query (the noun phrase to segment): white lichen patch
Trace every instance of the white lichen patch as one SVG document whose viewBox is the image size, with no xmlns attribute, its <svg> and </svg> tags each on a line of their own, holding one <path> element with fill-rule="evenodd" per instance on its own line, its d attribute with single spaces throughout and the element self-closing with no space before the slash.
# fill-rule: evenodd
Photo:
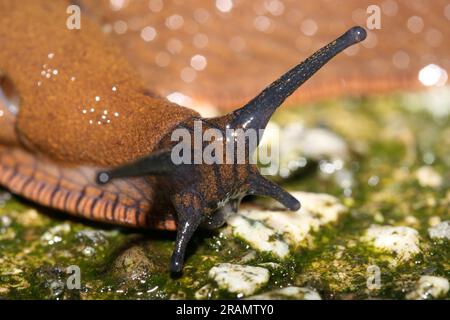
<svg viewBox="0 0 450 320">
<path fill-rule="evenodd" d="M 249 252 L 245 254 L 242 258 L 240 258 L 238 262 L 242 264 L 244 264 L 254 260 L 257 258 L 257 252 L 253 250 L 250 250 Z"/>
<path fill-rule="evenodd" d="M 244 213 L 243 215 L 239 214 L 233 216 L 228 220 L 228 224 L 232 226 L 233 230 L 233 235 L 243 240 L 251 245 L 256 250 L 270 253 L 280 258 L 285 258 L 289 252 L 289 248 L 286 243 L 278 239 L 275 231 L 265 226 L 265 225 L 258 221 L 246 218 Z"/>
<path fill-rule="evenodd" d="M 340 215 L 346 211 L 346 207 L 340 203 L 337 198 L 328 194 L 320 193 L 316 193 L 302 192 L 299 191 L 295 192 L 290 193 L 301 202 L 301 209 L 298 210 L 297 213 L 303 215 L 309 215 L 317 220 L 317 224 L 321 225 L 337 221 Z M 273 201 L 273 208 L 283 209 L 284 208 L 280 203 Z"/>
<path fill-rule="evenodd" d="M 446 278 L 434 276 L 422 276 L 419 280 L 416 286 L 416 289 L 406 295 L 406 298 L 412 300 L 421 300 L 433 298 L 440 298 L 446 295 L 449 290 L 449 282 Z"/>
<path fill-rule="evenodd" d="M 430 227 L 433 227 L 439 224 L 440 222 L 441 224 L 441 218 L 438 216 L 433 216 L 428 219 L 428 223 Z"/>
<path fill-rule="evenodd" d="M 248 243 L 255 249 L 261 251 L 269 252 L 278 257 L 283 258 L 287 256 L 289 252 L 289 246 L 296 248 L 302 245 L 306 245 L 312 236 L 311 233 L 318 230 L 323 226 L 329 223 L 337 221 L 340 215 L 347 210 L 335 197 L 325 194 L 320 194 L 301 192 L 293 192 L 292 194 L 302 203 L 302 207 L 296 212 L 281 210 L 282 206 L 274 202 L 270 205 L 270 209 L 264 209 L 254 208 L 241 210 L 239 214 L 230 218 L 228 222 L 231 226 L 233 230 L 233 234 Z"/>
<path fill-rule="evenodd" d="M 259 266 L 270 269 L 275 270 L 281 267 L 282 266 L 278 263 L 272 262 L 263 262 L 265 263 L 261 263 L 257 265 Z"/>
<path fill-rule="evenodd" d="M 448 220 L 440 223 L 428 229 L 428 231 L 430 238 L 435 239 L 445 239 L 450 240 L 450 220 Z"/>
<path fill-rule="evenodd" d="M 420 253 L 419 240 L 418 232 L 413 228 L 401 226 L 388 226 L 372 225 L 366 232 L 362 239 L 364 241 L 372 243 L 375 247 L 389 252 L 395 255 L 393 262 L 395 264 L 409 260 L 419 253 Z"/>
<path fill-rule="evenodd" d="M 51 245 L 62 241 L 63 237 L 63 235 L 67 234 L 71 231 L 71 227 L 69 223 L 64 223 L 59 225 L 58 225 L 51 228 L 47 231 L 41 236 L 41 241 L 46 244 Z"/>
<path fill-rule="evenodd" d="M 259 295 L 255 295 L 248 298 L 248 299 L 253 300 L 312 300 L 321 300 L 320 296 L 314 289 L 299 287 L 287 287 L 285 288 L 279 289 L 267 292 Z"/>
<path fill-rule="evenodd" d="M 268 283 L 270 276 L 269 271 L 265 268 L 226 263 L 215 265 L 209 272 L 209 277 L 215 281 L 220 288 L 239 295 L 246 296 L 250 295 Z"/>
<path fill-rule="evenodd" d="M 328 129 L 316 127 L 317 128 L 309 128 L 298 122 L 292 123 L 282 127 L 273 122 L 269 122 L 265 130 L 264 136 L 260 144 L 261 148 L 265 148 L 269 147 L 279 151 L 280 159 L 271 159 L 272 165 L 279 169 L 279 175 L 282 177 L 287 177 L 299 169 L 305 166 L 308 159 L 315 160 L 327 159 L 330 160 L 344 160 L 349 159 L 350 149 L 344 139 Z M 279 141 L 285 142 L 280 145 Z"/>
<path fill-rule="evenodd" d="M 326 158 L 333 159 L 344 159 L 348 158 L 349 150 L 345 141 L 339 136 L 328 129 L 320 128 L 312 128 L 304 131 L 303 135 L 300 135 L 301 139 L 296 141 L 302 143 L 299 146 L 305 156 L 309 158 L 316 159 Z M 287 127 L 285 131 L 292 131 L 291 127 Z M 291 135 L 294 140 L 299 137 L 295 135 Z"/>
<path fill-rule="evenodd" d="M 10 227 L 12 223 L 12 219 L 8 216 L 6 215 L 2 215 L 4 216 L 0 216 L 0 229 L 2 228 L 6 228 Z"/>
<path fill-rule="evenodd" d="M 0 241 L 5 240 L 11 240 L 15 238 L 16 237 L 16 233 L 13 228 L 11 228 L 13 221 L 9 216 L 5 215 L 1 216 L 0 217 Z"/>
<path fill-rule="evenodd" d="M 77 232 L 75 236 L 80 242 L 87 244 L 91 244 L 95 246 L 103 245 L 107 244 L 108 240 L 107 239 L 108 234 L 105 232 L 101 230 L 82 230 L 78 232 Z"/>
<path fill-rule="evenodd" d="M 298 122 L 295 122 L 287 125 L 280 130 L 280 138 L 287 143 L 282 144 L 287 149 L 281 150 L 288 152 L 286 153 L 292 155 L 296 154 L 297 156 L 302 155 L 308 158 L 317 160 L 323 158 L 335 159 L 337 158 L 342 159 L 348 157 L 349 151 L 347 144 L 342 138 L 328 129 L 320 128 L 309 128 Z"/>
<path fill-rule="evenodd" d="M 18 213 L 17 218 L 17 222 L 22 225 L 28 227 L 37 227 L 42 226 L 45 224 L 45 220 L 46 220 L 39 212 L 34 209 L 28 209 L 28 210 Z"/>
<path fill-rule="evenodd" d="M 436 119 L 449 117 L 447 116 L 450 115 L 450 89 L 446 86 L 442 86 L 440 87 L 436 86 L 429 90 L 412 93 L 407 94 L 402 97 L 404 106 L 409 110 L 426 111 Z"/>
<path fill-rule="evenodd" d="M 438 173 L 430 166 L 423 166 L 416 171 L 416 177 L 420 185 L 423 187 L 439 188 L 442 184 L 443 180 L 442 176 Z"/>
</svg>

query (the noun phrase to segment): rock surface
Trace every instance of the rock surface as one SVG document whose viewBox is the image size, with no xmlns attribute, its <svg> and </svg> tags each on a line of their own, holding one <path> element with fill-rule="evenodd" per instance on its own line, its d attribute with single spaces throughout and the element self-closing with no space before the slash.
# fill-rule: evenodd
<svg viewBox="0 0 450 320">
<path fill-rule="evenodd" d="M 309 160 L 318 161 L 323 159 L 334 160 L 344 160 L 349 158 L 350 151 L 349 147 L 344 139 L 335 133 L 328 129 L 319 127 L 309 128 L 298 122 L 290 123 L 283 128 L 271 121 L 266 129 L 261 144 L 263 148 L 276 148 L 280 156 L 278 159 L 272 159 L 272 165 L 277 167 L 280 176 L 285 178 L 293 174 L 298 170 L 304 168 Z"/>
<path fill-rule="evenodd" d="M 259 197 L 248 197 L 244 201 L 239 215 L 241 230 L 229 224 L 214 232 L 197 231 L 189 245 L 183 275 L 174 278 L 168 270 L 175 237 L 174 233 L 149 230 L 130 230 L 87 222 L 56 211 L 40 208 L 0 190 L 0 299 L 228 299 L 245 296 L 220 286 L 209 274 L 210 270 L 223 263 L 263 269 L 270 274 L 267 281 L 257 281 L 259 288 L 245 297 L 257 296 L 292 299 L 316 298 L 314 291 L 323 299 L 403 299 L 407 298 L 450 299 L 450 293 L 430 294 L 438 291 L 421 287 L 418 280 L 425 275 L 439 276 L 441 280 L 430 287 L 444 288 L 450 268 L 450 250 L 447 233 L 450 202 L 449 180 L 450 118 L 441 118 L 437 121 L 427 113 L 416 109 L 412 113 L 410 104 L 402 104 L 397 96 L 334 101 L 297 108 L 281 108 L 275 115 L 280 128 L 296 122 L 305 124 L 305 128 L 326 128 L 344 141 L 350 151 L 346 160 L 334 159 L 340 152 L 315 152 L 326 147 L 321 143 L 308 154 L 318 153 L 321 158 L 313 161 L 300 151 L 287 157 L 288 179 L 274 177 L 285 189 L 293 191 L 304 207 L 298 212 L 284 212 L 278 204 Z M 430 167 L 443 178 L 439 187 L 425 186 L 418 181 L 417 172 L 423 167 Z M 366 239 L 367 231 L 374 224 L 391 228 L 409 227 L 405 231 L 383 233 L 378 248 L 374 245 L 376 237 Z M 67 288 L 68 266 L 79 266 L 81 273 L 81 290 Z M 292 138 L 286 148 L 296 150 L 305 142 Z M 377 269 L 380 276 L 380 289 L 367 286 L 376 284 Z M 297 193 L 300 189 L 311 193 Z"/>
<path fill-rule="evenodd" d="M 297 287 L 288 287 L 280 289 L 271 291 L 266 293 L 249 297 L 248 299 L 255 300 L 321 300 L 320 296 L 314 289 Z"/>
<path fill-rule="evenodd" d="M 234 293 L 244 296 L 250 295 L 268 283 L 270 276 L 270 274 L 268 270 L 264 268 L 234 264 L 224 263 L 213 267 L 209 272 L 209 277 L 215 281 L 219 286 L 221 288 Z"/>
<path fill-rule="evenodd" d="M 129 248 L 124 251 L 115 259 L 111 269 L 112 275 L 116 277 L 121 279 L 130 281 L 141 280 L 145 279 L 154 273 L 164 271 L 165 266 L 157 263 L 148 257 L 148 253 L 151 253 L 142 246 L 138 245 Z"/>
<path fill-rule="evenodd" d="M 430 166 L 423 166 L 416 171 L 416 176 L 420 185 L 423 187 L 427 187 L 438 188 L 442 185 L 443 181 L 442 176 L 438 173 Z"/>
<path fill-rule="evenodd" d="M 291 194 L 301 202 L 302 206 L 299 210 L 295 212 L 283 210 L 279 203 L 272 202 L 266 210 L 258 208 L 241 210 L 238 214 L 231 217 L 228 221 L 233 230 L 233 234 L 251 245 L 254 249 L 270 253 L 280 258 L 285 258 L 289 252 L 289 246 L 294 249 L 302 245 L 307 246 L 307 242 L 311 237 L 311 233 L 319 230 L 322 226 L 337 221 L 340 216 L 347 210 L 335 197 L 325 194 L 319 194 L 303 192 L 292 192 Z"/>
<path fill-rule="evenodd" d="M 253 248 L 262 252 L 270 253 L 277 257 L 282 259 L 288 256 L 289 252 L 289 246 L 284 241 L 280 240 L 276 232 L 259 221 L 251 219 L 247 217 L 247 212 L 241 211 L 240 213 L 228 219 L 228 223 L 233 229 L 233 235 L 241 239 L 250 244 Z"/>
<path fill-rule="evenodd" d="M 401 227 L 373 225 L 366 231 L 366 234 L 362 240 L 372 243 L 377 248 L 391 252 L 394 256 L 394 262 L 397 264 L 412 259 L 416 254 L 420 253 L 419 240 L 418 232 L 414 229 L 407 227 Z"/>
<path fill-rule="evenodd" d="M 411 292 L 406 295 L 406 298 L 412 300 L 421 300 L 433 298 L 441 298 L 445 296 L 449 291 L 449 282 L 446 278 L 433 276 L 422 276 L 419 280 L 414 291 Z"/>
<path fill-rule="evenodd" d="M 430 238 L 435 239 L 445 239 L 450 240 L 450 221 L 444 221 L 428 229 L 428 231 Z"/>
</svg>

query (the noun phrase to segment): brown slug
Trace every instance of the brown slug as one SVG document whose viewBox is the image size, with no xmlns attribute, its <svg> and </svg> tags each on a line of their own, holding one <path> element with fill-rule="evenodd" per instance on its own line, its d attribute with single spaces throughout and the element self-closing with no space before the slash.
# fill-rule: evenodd
<svg viewBox="0 0 450 320">
<path fill-rule="evenodd" d="M 365 39 L 366 33 L 362 27 L 354 27 L 279 78 L 243 107 L 222 117 L 205 119 L 195 112 L 148 93 L 139 77 L 112 41 L 101 33 L 96 23 L 83 16 L 81 30 L 68 30 L 65 26 L 67 4 L 61 1 L 0 1 L 0 10 L 3 14 L 0 24 L 0 75 L 3 97 L 0 103 L 0 184 L 12 192 L 42 205 L 61 210 L 80 217 L 124 226 L 178 231 L 170 268 L 171 272 L 181 272 L 187 244 L 197 227 L 215 228 L 221 226 L 229 214 L 238 210 L 239 203 L 245 195 L 259 195 L 272 197 L 292 211 L 300 207 L 298 200 L 259 173 L 256 165 L 250 163 L 247 155 L 244 164 L 174 164 L 170 153 L 175 143 L 170 138 L 175 129 L 194 130 L 194 122 L 200 121 L 204 130 L 214 127 L 225 134 L 226 128 L 263 130 L 277 107 L 301 85 L 338 53 L 350 46 Z M 256 146 L 248 146 L 249 155 Z"/>
</svg>

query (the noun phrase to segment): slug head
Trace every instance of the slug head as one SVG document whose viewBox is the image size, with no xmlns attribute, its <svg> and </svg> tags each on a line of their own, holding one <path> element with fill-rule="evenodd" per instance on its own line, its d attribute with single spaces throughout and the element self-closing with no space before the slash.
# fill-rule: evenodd
<svg viewBox="0 0 450 320">
<path fill-rule="evenodd" d="M 365 39 L 366 31 L 360 27 L 353 27 L 341 36 L 316 52 L 304 61 L 290 70 L 266 88 L 257 96 L 240 109 L 221 117 L 209 119 L 194 118 L 180 124 L 160 142 L 159 151 L 128 165 L 97 174 L 97 182 L 101 184 L 107 183 L 112 179 L 141 176 L 158 176 L 170 199 L 177 216 L 177 238 L 171 264 L 171 271 L 177 273 L 182 271 L 185 249 L 192 235 L 199 226 L 214 228 L 221 226 L 229 214 L 237 212 L 240 200 L 246 195 L 259 195 L 273 197 L 288 209 L 294 211 L 300 208 L 298 200 L 274 183 L 266 179 L 260 174 L 256 165 L 250 159 L 262 137 L 263 131 L 276 109 L 300 86 L 337 54 L 348 47 Z"/>
</svg>

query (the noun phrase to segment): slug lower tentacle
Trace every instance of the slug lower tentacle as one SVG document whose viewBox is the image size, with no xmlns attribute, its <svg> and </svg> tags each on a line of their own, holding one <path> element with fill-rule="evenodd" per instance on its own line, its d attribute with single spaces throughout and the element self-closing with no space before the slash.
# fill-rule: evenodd
<svg viewBox="0 0 450 320">
<path fill-rule="evenodd" d="M 260 175 L 255 175 L 250 178 L 249 184 L 250 188 L 247 193 L 250 195 L 268 196 L 276 200 L 288 209 L 292 211 L 296 211 L 300 209 L 301 204 L 297 199 L 290 194 L 284 190 L 278 185 L 274 183 Z"/>
<path fill-rule="evenodd" d="M 298 200 L 278 186 L 260 175 L 256 166 L 250 163 L 249 159 L 260 140 L 260 134 L 256 144 L 252 146 L 246 146 L 245 163 L 234 163 L 230 164 L 225 162 L 210 164 L 184 164 L 175 165 L 170 155 L 170 151 L 174 146 L 169 134 L 162 140 L 160 147 L 164 152 L 159 151 L 133 163 L 105 172 L 99 173 L 97 181 L 105 183 L 115 178 L 155 175 L 159 176 L 162 183 L 171 193 L 171 201 L 177 215 L 177 237 L 171 265 L 171 272 L 181 272 L 185 250 L 188 242 L 197 228 L 205 221 L 214 221 L 211 217 L 217 212 L 223 215 L 220 204 L 240 199 L 245 195 L 260 195 L 272 197 L 290 210 L 297 210 L 301 207 Z M 201 121 L 204 127 L 216 129 L 226 136 L 227 129 L 241 129 L 240 133 L 245 136 L 232 136 L 236 145 L 241 137 L 248 140 L 244 133 L 249 130 L 263 130 L 274 112 L 293 92 L 336 55 L 348 47 L 365 39 L 366 33 L 362 27 L 354 27 L 338 38 L 286 73 L 274 82 L 243 107 L 225 116 L 211 119 L 197 119 L 187 120 L 176 126 L 174 130 L 178 128 L 188 128 L 191 132 L 195 130 L 195 121 Z M 228 139 L 223 139 L 220 143 L 226 144 Z M 234 158 L 238 157 L 235 150 Z"/>
<path fill-rule="evenodd" d="M 170 269 L 172 273 L 180 273 L 182 270 L 184 262 L 185 251 L 190 240 L 196 230 L 205 219 L 204 210 L 202 203 L 201 196 L 194 193 L 187 192 L 178 194 L 173 197 L 173 201 L 177 214 L 177 229 L 178 227 L 175 246 L 171 260 Z"/>
</svg>

